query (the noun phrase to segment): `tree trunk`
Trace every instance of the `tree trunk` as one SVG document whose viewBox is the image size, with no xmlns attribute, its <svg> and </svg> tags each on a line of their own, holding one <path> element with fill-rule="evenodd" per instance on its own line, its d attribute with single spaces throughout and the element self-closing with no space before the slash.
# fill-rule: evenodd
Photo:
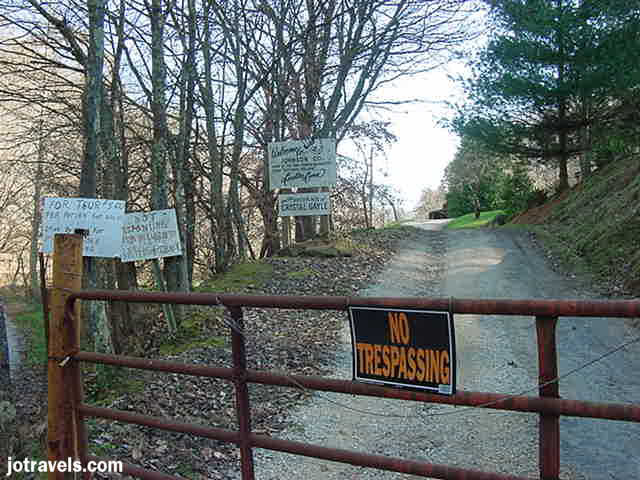
<svg viewBox="0 0 640 480">
<path fill-rule="evenodd" d="M 33 212 L 31 224 L 30 253 L 30 262 L 29 266 L 30 274 L 30 296 L 34 301 L 45 300 L 41 298 L 40 278 L 38 274 L 39 265 L 38 244 L 38 239 L 41 222 L 41 218 L 42 174 L 42 163 L 44 146 L 42 137 L 39 138 L 38 157 L 34 182 L 33 208 Z"/>
<path fill-rule="evenodd" d="M 559 146 L 560 152 L 558 161 L 559 173 L 559 180 L 558 191 L 562 192 L 569 189 L 568 172 L 568 162 L 569 158 L 568 149 L 567 116 L 567 99 L 561 95 L 558 100 L 558 122 L 560 127 L 559 136 Z M 557 32 L 557 41 L 560 53 L 559 58 L 564 58 L 565 50 L 565 46 L 563 32 L 559 29 Z M 558 63 L 558 86 L 563 88 L 565 80 L 565 73 L 566 67 L 565 63 Z M 556 0 L 556 5 L 561 8 L 563 0 Z"/>
<path fill-rule="evenodd" d="M 387 199 L 392 209 L 393 214 L 394 218 L 394 222 L 399 222 L 400 220 L 396 205 L 394 201 L 389 198 Z"/>
<path fill-rule="evenodd" d="M 85 68 L 85 88 L 83 106 L 85 141 L 84 157 L 82 164 L 79 191 L 79 196 L 93 198 L 97 196 L 97 172 L 99 141 L 101 100 L 103 71 L 105 0 L 87 0 L 87 4 L 89 16 L 89 45 L 87 61 Z M 83 261 L 84 265 L 83 288 L 97 288 L 97 274 L 95 260 L 91 257 L 84 257 Z M 97 328 L 97 311 L 92 303 L 87 310 L 86 333 L 90 340 L 94 339 Z"/>
<path fill-rule="evenodd" d="M 151 54 L 152 60 L 152 102 L 151 107 L 153 119 L 153 142 L 151 151 L 152 179 L 151 206 L 153 210 L 160 210 L 168 208 L 167 178 L 167 168 L 169 151 L 168 146 L 168 131 L 165 94 L 166 84 L 166 69 L 164 61 L 164 30 L 166 18 L 163 12 L 163 0 L 152 0 L 150 16 L 151 22 L 152 46 Z M 166 284 L 168 291 L 176 291 L 179 287 L 178 267 L 176 257 L 165 257 L 164 262 L 164 269 L 160 270 L 158 261 L 154 259 L 156 283 L 160 288 Z M 170 331 L 175 329 L 180 324 L 181 318 L 170 318 L 172 314 L 180 312 L 170 307 L 165 311 Z"/>
<path fill-rule="evenodd" d="M 591 145 L 589 131 L 589 107 L 587 98 L 582 98 L 582 118 L 585 125 L 579 130 L 581 151 L 580 160 L 580 171 L 581 181 L 587 179 L 591 174 L 591 158 L 590 149 Z"/>
<path fill-rule="evenodd" d="M 324 238 L 328 237 L 331 231 L 330 218 L 331 212 L 327 215 L 322 215 L 319 217 L 320 219 L 319 235 Z M 321 192 L 330 192 L 330 188 L 323 187 L 318 190 Z"/>
<path fill-rule="evenodd" d="M 568 135 L 566 129 L 566 104 L 564 100 L 560 102 L 559 115 L 559 121 L 561 128 L 559 135 L 559 150 L 560 150 L 558 162 L 559 174 L 559 180 L 558 191 L 563 192 L 569 189 L 568 166 L 569 157 L 568 148 Z"/>
<path fill-rule="evenodd" d="M 213 61 L 211 47 L 214 43 L 211 30 L 211 11 L 214 7 L 212 3 L 206 2 L 204 9 L 202 54 L 204 74 L 200 80 L 201 95 L 206 122 L 206 132 L 209 168 L 209 174 L 210 192 L 208 202 L 210 209 L 210 230 L 214 251 L 214 263 L 213 268 L 216 273 L 225 271 L 227 267 L 226 262 L 229 246 L 227 242 L 228 237 L 225 230 L 227 225 L 226 212 L 226 204 L 223 192 L 223 153 L 218 148 L 216 130 L 215 126 L 217 122 L 215 111 L 213 82 L 214 78 L 213 67 Z"/>
<path fill-rule="evenodd" d="M 188 0 L 188 13 L 184 18 L 187 26 L 182 25 L 182 34 L 188 39 L 182 43 L 186 53 L 184 64 L 184 72 L 180 86 L 180 100 L 179 133 L 173 151 L 172 159 L 175 199 L 175 206 L 177 214 L 179 234 L 182 250 L 182 255 L 176 258 L 176 267 L 178 271 L 177 289 L 184 292 L 191 291 L 189 268 L 190 261 L 189 256 L 190 250 L 187 246 L 190 235 L 189 231 L 194 228 L 188 224 L 187 202 L 186 197 L 187 193 L 185 177 L 189 168 L 190 142 L 193 128 L 196 79 L 196 16 L 194 0 Z M 175 23 L 180 25 L 180 21 L 175 14 L 175 10 L 171 10 L 174 15 Z M 181 306 L 175 310 L 182 310 Z"/>
<path fill-rule="evenodd" d="M 275 196 L 269 192 L 265 192 L 263 199 L 260 203 L 259 206 L 263 222 L 264 232 L 260 254 L 260 258 L 263 258 L 271 256 L 277 253 L 281 249 L 280 234 L 278 228 L 277 215 L 275 209 Z"/>
</svg>

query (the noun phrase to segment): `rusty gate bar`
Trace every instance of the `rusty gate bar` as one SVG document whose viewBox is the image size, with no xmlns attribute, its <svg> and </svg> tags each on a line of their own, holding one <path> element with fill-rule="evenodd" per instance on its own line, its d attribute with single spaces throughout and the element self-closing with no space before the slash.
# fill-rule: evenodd
<svg viewBox="0 0 640 480">
<path fill-rule="evenodd" d="M 355 465 L 360 466 L 447 480 L 533 480 L 531 478 L 447 466 L 378 455 L 368 454 L 342 449 L 338 449 L 273 438 L 266 435 L 252 434 L 247 436 L 247 441 L 254 447 L 263 448 Z M 180 433 L 187 433 L 202 437 L 226 441 L 240 445 L 242 441 L 241 435 L 234 431 L 179 422 L 168 419 L 143 415 L 135 413 L 85 405 L 79 405 L 79 409 L 86 416 L 113 420 L 145 426 L 164 429 Z"/>
<path fill-rule="evenodd" d="M 168 361 L 119 355 L 102 354 L 102 353 L 81 351 L 73 356 L 74 360 L 100 364 L 105 364 L 145 370 L 159 371 L 166 372 L 213 378 L 219 378 L 227 380 L 233 380 L 233 369 L 224 367 L 214 367 L 205 365 L 180 363 Z"/>
<path fill-rule="evenodd" d="M 87 443 L 82 431 L 84 416 L 103 418 L 205 437 L 233 443 L 239 447 L 243 480 L 254 480 L 253 448 L 264 448 L 356 465 L 428 477 L 453 480 L 526 480 L 522 477 L 478 471 L 332 448 L 273 438 L 252 433 L 248 388 L 249 382 L 408 400 L 539 413 L 539 467 L 541 480 L 559 480 L 559 415 L 568 415 L 640 422 L 640 404 L 609 404 L 560 399 L 557 378 L 558 373 L 555 331 L 558 316 L 640 317 L 640 301 L 520 300 L 482 300 L 443 298 L 369 298 L 298 296 L 272 296 L 93 290 L 69 293 L 64 310 L 65 324 L 72 326 L 75 299 L 114 300 L 148 303 L 163 303 L 225 306 L 231 315 L 233 369 L 180 364 L 172 362 L 81 352 L 76 347 L 62 352 L 77 368 L 78 360 L 231 380 L 235 384 L 238 431 L 188 424 L 167 419 L 89 406 L 82 403 L 82 390 L 78 388 L 79 376 L 71 381 L 73 415 L 76 420 L 75 443 Z M 336 310 L 347 310 L 349 306 L 365 306 L 389 308 L 413 308 L 465 314 L 515 315 L 536 317 L 539 368 L 538 397 L 511 396 L 492 393 L 459 391 L 454 396 L 439 396 L 421 392 L 394 390 L 379 386 L 325 378 L 275 374 L 247 369 L 242 307 Z M 170 476 L 127 465 L 128 472 L 152 480 L 174 480 Z M 85 450 L 79 450 L 84 463 L 87 458 Z"/>
<path fill-rule="evenodd" d="M 426 477 L 450 480 L 533 480 L 531 478 L 497 473 L 480 471 L 397 458 L 326 447 L 270 437 L 263 435 L 251 434 L 251 443 L 258 447 L 317 458 L 366 467 Z"/>
<path fill-rule="evenodd" d="M 558 377 L 556 339 L 556 331 L 557 317 L 536 316 L 536 328 L 538 348 L 539 378 L 539 397 L 546 397 L 559 398 L 559 388 L 558 381 L 553 381 Z M 539 423 L 539 468 L 541 480 L 559 480 L 560 468 L 560 444 L 559 415 L 552 413 L 541 413 Z"/>
<path fill-rule="evenodd" d="M 481 407 L 509 411 L 556 414 L 566 416 L 594 418 L 623 421 L 640 422 L 640 405 L 589 402 L 576 400 L 534 397 L 518 395 L 510 396 L 503 394 L 459 390 L 454 396 L 444 396 L 408 390 L 391 389 L 386 387 L 337 379 L 332 379 L 316 376 L 288 375 L 247 369 L 247 380 L 252 383 L 297 388 L 303 387 L 308 389 L 395 399 L 473 407 Z M 158 371 L 232 380 L 234 370 L 230 368 L 186 364 L 167 361 L 113 355 L 82 351 L 73 356 L 76 361 L 95 363 Z"/>
<path fill-rule="evenodd" d="M 232 318 L 231 331 L 232 338 L 233 378 L 235 386 L 236 398 L 236 414 L 238 423 L 240 456 L 242 477 L 243 480 L 254 480 L 254 468 L 252 447 L 249 438 L 251 431 L 251 412 L 249 402 L 249 396 L 247 382 L 246 351 L 243 316 L 241 307 L 230 307 L 228 310 Z"/>
<path fill-rule="evenodd" d="M 67 301 L 67 307 L 71 306 L 76 299 L 97 300 L 111 300 L 144 303 L 161 303 L 250 307 L 294 309 L 345 310 L 350 306 L 363 306 L 397 308 L 397 307 L 447 311 L 460 314 L 474 314 L 571 317 L 640 317 L 640 300 L 550 300 L 465 299 L 410 297 L 357 297 L 335 296 L 288 296 L 163 292 L 149 292 L 110 290 L 87 290 L 72 292 Z"/>
<path fill-rule="evenodd" d="M 308 389 L 333 392 L 434 403 L 522 412 L 547 413 L 568 416 L 594 418 L 623 421 L 640 422 L 640 405 L 590 402 L 577 400 L 533 397 L 518 395 L 511 396 L 503 394 L 459 390 L 452 397 L 407 390 L 395 390 L 387 387 L 344 380 L 310 376 L 276 374 L 248 369 L 249 381 L 256 383 L 293 387 L 300 385 Z"/>
<path fill-rule="evenodd" d="M 84 416 L 108 419 L 161 429 L 179 433 L 185 433 L 211 439 L 218 440 L 238 445 L 240 442 L 240 435 L 234 431 L 218 428 L 186 423 L 164 418 L 155 417 L 139 414 L 132 412 L 118 410 L 81 404 L 77 408 Z"/>
</svg>

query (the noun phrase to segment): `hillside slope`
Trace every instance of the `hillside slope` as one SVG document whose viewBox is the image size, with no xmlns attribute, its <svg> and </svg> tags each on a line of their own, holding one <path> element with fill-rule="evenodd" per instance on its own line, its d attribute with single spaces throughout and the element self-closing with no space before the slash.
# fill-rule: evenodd
<svg viewBox="0 0 640 480">
<path fill-rule="evenodd" d="M 527 225 L 538 235 L 544 245 L 562 266 L 582 274 L 589 274 L 610 295 L 640 295 L 640 157 L 615 162 L 602 168 L 567 192 L 553 198 L 543 205 L 532 209 L 516 217 L 512 223 Z"/>
</svg>

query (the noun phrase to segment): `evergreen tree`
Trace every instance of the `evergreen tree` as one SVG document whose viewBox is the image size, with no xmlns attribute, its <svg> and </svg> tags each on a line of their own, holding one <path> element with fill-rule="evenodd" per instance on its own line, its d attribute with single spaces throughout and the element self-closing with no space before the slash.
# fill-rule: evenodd
<svg viewBox="0 0 640 480">
<path fill-rule="evenodd" d="M 629 3 L 579 0 L 489 0 L 491 18 L 495 31 L 487 46 L 472 65 L 474 74 L 466 86 L 471 101 L 460 111 L 454 123 L 459 132 L 479 141 L 492 151 L 519 155 L 531 159 L 556 162 L 559 170 L 559 191 L 568 188 L 567 162 L 573 157 L 591 149 L 590 133 L 593 128 L 606 131 L 614 123 L 622 101 L 640 82 L 640 33 L 639 8 L 636 2 Z"/>
</svg>

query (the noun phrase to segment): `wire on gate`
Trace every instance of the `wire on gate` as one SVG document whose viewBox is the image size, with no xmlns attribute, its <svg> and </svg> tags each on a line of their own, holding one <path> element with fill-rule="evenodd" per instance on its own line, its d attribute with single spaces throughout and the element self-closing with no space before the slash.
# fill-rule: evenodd
<svg viewBox="0 0 640 480">
<path fill-rule="evenodd" d="M 319 393 L 318 397 L 327 402 L 345 409 L 353 411 L 357 413 L 386 418 L 403 418 L 410 419 L 414 418 L 421 419 L 428 417 L 444 416 L 460 414 L 465 414 L 479 408 L 487 408 L 505 401 L 537 390 L 551 384 L 559 382 L 560 380 L 576 373 L 581 370 L 590 366 L 598 362 L 624 348 L 634 343 L 640 342 L 640 336 L 639 336 L 614 348 L 598 357 L 567 372 L 551 380 L 527 389 L 515 394 L 507 394 L 502 398 L 481 404 L 477 405 L 459 407 L 454 404 L 452 408 L 445 412 L 426 413 L 418 415 L 391 414 L 360 409 L 332 400 Z M 285 374 L 290 380 L 294 384 L 304 390 L 309 390 L 294 379 Z M 504 413 L 504 411 L 484 412 L 490 414 Z"/>
<path fill-rule="evenodd" d="M 640 336 L 639 336 L 606 352 L 598 357 L 579 366 L 553 379 L 531 388 L 526 389 L 516 394 L 505 395 L 505 397 L 489 402 L 473 406 L 464 406 L 461 408 L 455 408 L 446 412 L 437 412 L 419 416 L 414 416 L 419 418 L 426 417 L 442 416 L 459 413 L 466 413 L 469 409 L 486 408 L 495 405 L 515 397 L 521 396 L 549 385 L 555 383 L 588 367 L 631 345 L 640 341 Z M 502 412 L 487 412 L 490 413 L 504 413 Z"/>
<path fill-rule="evenodd" d="M 362 414 L 386 418 L 404 418 L 409 419 L 414 418 L 423 419 L 426 417 L 445 416 L 459 414 L 465 414 L 475 409 L 482 408 L 487 408 L 516 397 L 521 396 L 557 382 L 574 374 L 598 362 L 635 343 L 640 342 L 640 336 L 638 336 L 577 367 L 548 381 L 527 389 L 515 394 L 507 394 L 502 398 L 481 404 L 472 406 L 465 406 L 459 407 L 455 405 L 449 410 L 445 412 L 426 413 L 421 415 L 414 415 L 392 414 L 371 411 L 363 409 L 359 409 L 331 399 L 320 393 L 315 393 L 319 398 L 326 402 L 347 410 Z M 315 390 L 307 388 L 290 375 L 285 372 L 279 372 L 283 375 L 296 387 L 307 393 L 315 392 Z M 232 320 L 225 319 L 223 314 L 221 321 L 239 334 L 246 338 L 244 331 Z M 217 296 L 216 300 L 219 306 L 226 307 Z M 452 310 L 452 296 L 449 299 L 449 309 Z M 485 412 L 490 414 L 504 413 L 501 411 L 497 412 Z M 347 306 L 350 300 L 347 296 Z"/>
<path fill-rule="evenodd" d="M 437 412 L 420 415 L 414 415 L 392 414 L 377 412 L 356 408 L 328 398 L 319 392 L 317 396 L 326 402 L 354 412 L 373 416 L 391 418 L 418 418 L 453 415 L 458 414 L 464 414 L 479 408 L 486 408 L 516 397 L 521 396 L 557 382 L 586 368 L 635 343 L 640 342 L 640 336 L 639 336 L 606 352 L 600 356 L 546 382 L 524 390 L 515 394 L 508 394 L 499 399 L 477 405 L 459 407 L 455 405 L 447 412 Z M 306 392 L 314 392 L 314 390 L 309 389 L 285 372 L 281 372 L 295 386 Z M 244 333 L 240 331 L 236 324 L 228 323 L 229 326 L 244 336 Z M 504 412 L 485 412 L 493 414 Z"/>
</svg>

